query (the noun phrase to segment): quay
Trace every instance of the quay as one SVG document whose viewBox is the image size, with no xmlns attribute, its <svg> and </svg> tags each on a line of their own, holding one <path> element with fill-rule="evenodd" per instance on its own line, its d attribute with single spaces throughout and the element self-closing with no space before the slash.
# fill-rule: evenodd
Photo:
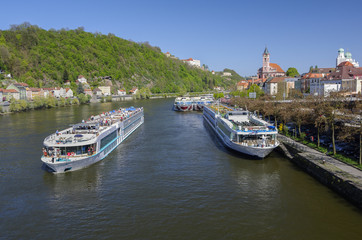
<svg viewBox="0 0 362 240">
<path fill-rule="evenodd" d="M 281 143 L 278 150 L 284 154 L 294 163 L 306 172 L 308 173 L 320 182 L 336 192 L 342 196 L 360 209 L 362 209 L 362 171 L 350 165 L 344 163 L 314 149 L 293 140 L 285 136 L 278 134 L 278 139 Z"/>
</svg>

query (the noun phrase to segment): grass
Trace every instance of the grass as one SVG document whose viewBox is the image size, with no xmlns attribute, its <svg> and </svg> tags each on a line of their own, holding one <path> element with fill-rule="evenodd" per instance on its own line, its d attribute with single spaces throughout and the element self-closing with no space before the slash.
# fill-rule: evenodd
<svg viewBox="0 0 362 240">
<path fill-rule="evenodd" d="M 328 152 L 328 149 L 320 146 L 321 147 L 316 146 L 318 145 L 314 143 L 301 138 L 296 138 L 292 137 L 288 134 L 286 134 L 286 136 L 291 138 L 292 139 L 302 143 L 308 146 L 317 150 L 318 151 L 323 153 L 327 155 L 335 158 L 345 163 L 356 167 L 362 170 L 362 165 L 359 165 L 357 161 L 355 160 L 338 153 L 334 155 L 333 156 L 333 152 Z"/>
</svg>

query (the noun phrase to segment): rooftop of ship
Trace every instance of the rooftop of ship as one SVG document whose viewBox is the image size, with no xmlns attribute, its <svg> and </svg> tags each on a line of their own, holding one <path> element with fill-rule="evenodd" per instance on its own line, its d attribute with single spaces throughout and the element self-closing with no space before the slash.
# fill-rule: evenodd
<svg viewBox="0 0 362 240">
<path fill-rule="evenodd" d="M 61 131 L 57 131 L 49 136 L 44 140 L 44 144 L 48 146 L 73 146 L 86 145 L 94 142 L 97 136 L 98 136 L 104 131 L 111 127 L 114 124 L 120 121 L 127 119 L 130 115 L 139 110 L 139 108 L 129 108 L 123 109 L 115 110 L 90 117 L 87 121 L 83 121 L 80 123 L 75 124 L 68 128 Z"/>
<path fill-rule="evenodd" d="M 224 121 L 229 125 L 228 126 L 239 133 L 243 134 L 256 133 L 276 133 L 276 128 L 272 125 L 260 118 L 255 114 L 249 111 L 238 108 L 234 108 L 227 106 L 219 104 L 214 104 L 209 107 L 216 113 L 218 112 L 223 119 L 228 121 Z"/>
</svg>

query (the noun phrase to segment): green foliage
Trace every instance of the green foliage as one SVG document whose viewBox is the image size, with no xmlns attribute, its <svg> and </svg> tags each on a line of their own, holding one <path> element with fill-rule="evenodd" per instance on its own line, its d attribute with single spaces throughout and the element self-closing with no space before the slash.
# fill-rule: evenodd
<svg viewBox="0 0 362 240">
<path fill-rule="evenodd" d="M 71 103 L 75 105 L 79 105 L 80 104 L 80 100 L 79 102 L 78 98 L 73 98 L 75 99 L 72 99 Z"/>
<path fill-rule="evenodd" d="M 13 99 L 11 102 L 10 107 L 9 105 L 9 110 L 12 112 L 18 112 L 28 110 L 30 107 L 29 103 L 25 100 L 17 100 Z"/>
<path fill-rule="evenodd" d="M 298 76 L 300 75 L 297 70 L 296 68 L 292 67 L 288 68 L 288 69 L 286 73 L 286 76 L 295 77 L 293 76 Z"/>
<path fill-rule="evenodd" d="M 137 43 L 119 38 L 112 34 L 105 35 L 85 32 L 81 27 L 74 30 L 47 30 L 26 23 L 19 25 L 13 25 L 10 30 L 0 31 L 0 68 L 11 73 L 20 80 L 30 82 L 32 86 L 42 87 L 43 85 L 60 86 L 66 80 L 71 80 L 71 88 L 75 94 L 78 88 L 74 82 L 80 74 L 86 76 L 91 87 L 96 87 L 102 84 L 101 76 L 111 76 L 114 81 L 118 81 L 122 88 L 130 89 L 134 86 L 150 88 L 153 93 L 176 93 L 181 91 L 196 92 L 201 92 L 211 89 L 215 86 L 225 87 L 232 86 L 234 82 L 223 78 L 219 75 L 190 66 L 179 60 L 166 57 L 158 47 L 154 47 L 147 43 Z"/>
<path fill-rule="evenodd" d="M 77 96 L 80 104 L 82 104 L 89 103 L 90 99 L 90 96 L 88 95 L 84 95 L 86 94 L 82 93 Z"/>
<path fill-rule="evenodd" d="M 77 89 L 77 94 L 84 94 L 84 89 L 82 84 L 80 82 Z"/>
<path fill-rule="evenodd" d="M 44 98 L 44 107 L 49 108 L 53 108 L 57 106 L 58 104 L 57 99 L 55 97 L 51 96 L 46 96 L 48 97 Z"/>
<path fill-rule="evenodd" d="M 214 95 L 213 95 L 215 99 L 223 98 L 224 97 L 224 93 L 214 93 Z"/>
</svg>

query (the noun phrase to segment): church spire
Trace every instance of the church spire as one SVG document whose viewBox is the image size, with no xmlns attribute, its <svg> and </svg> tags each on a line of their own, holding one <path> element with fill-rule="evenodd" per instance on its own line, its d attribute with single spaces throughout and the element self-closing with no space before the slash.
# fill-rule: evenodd
<svg viewBox="0 0 362 240">
<path fill-rule="evenodd" d="M 270 55 L 269 51 L 268 50 L 266 46 L 263 54 L 264 55 Z"/>
</svg>

